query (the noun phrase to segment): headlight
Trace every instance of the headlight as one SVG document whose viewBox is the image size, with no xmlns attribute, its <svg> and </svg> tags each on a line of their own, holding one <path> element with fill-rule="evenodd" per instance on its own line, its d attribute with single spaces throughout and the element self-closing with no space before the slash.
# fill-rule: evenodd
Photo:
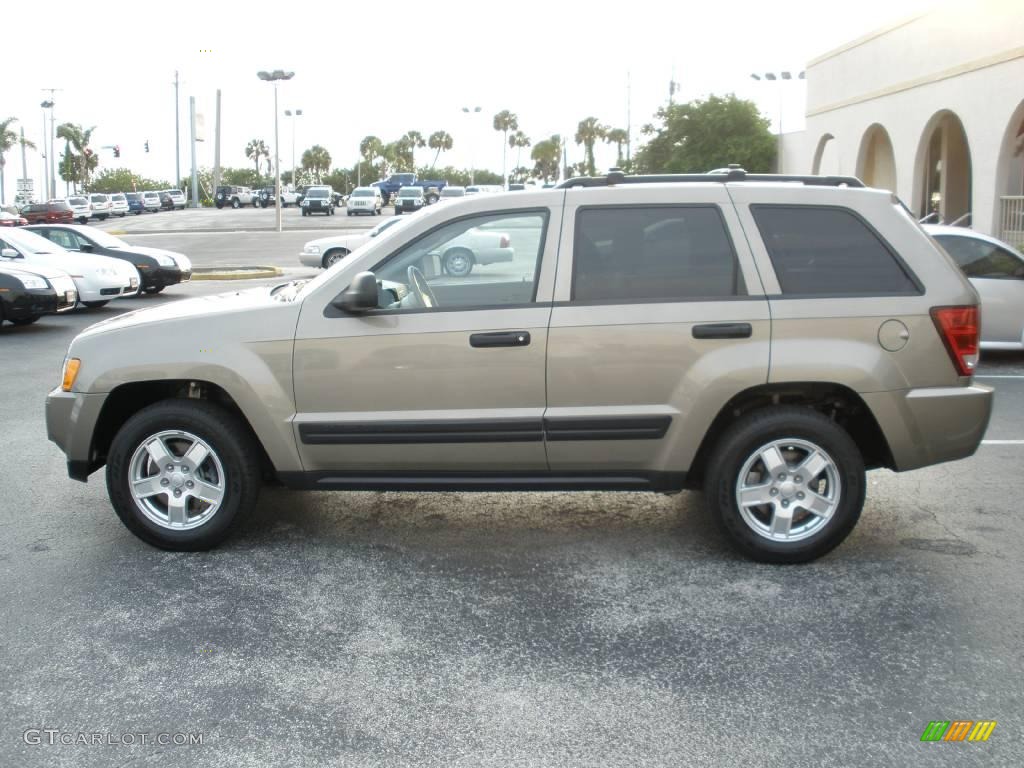
<svg viewBox="0 0 1024 768">
<path fill-rule="evenodd" d="M 171 267 L 176 266 L 175 261 L 171 257 L 164 255 L 157 255 L 153 257 L 160 266 Z"/>
<path fill-rule="evenodd" d="M 301 204 L 303 207 L 307 207 L 309 205 L 309 201 L 305 199 L 304 198 Z"/>
<path fill-rule="evenodd" d="M 47 282 L 42 277 L 36 276 L 25 276 L 18 278 L 26 289 L 45 289 L 47 286 Z"/>
<path fill-rule="evenodd" d="M 306 245 L 304 249 L 305 253 L 316 254 L 320 254 L 320 247 L 315 245 Z"/>
</svg>

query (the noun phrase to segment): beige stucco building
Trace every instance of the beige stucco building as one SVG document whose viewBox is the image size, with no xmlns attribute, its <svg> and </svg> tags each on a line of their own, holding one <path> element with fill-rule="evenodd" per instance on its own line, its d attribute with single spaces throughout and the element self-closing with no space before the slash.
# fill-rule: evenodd
<svg viewBox="0 0 1024 768">
<path fill-rule="evenodd" d="M 1024 0 L 983 0 L 947 6 L 900 21 L 818 57 L 807 64 L 807 130 L 782 136 L 782 168 L 784 172 L 855 175 L 874 186 L 893 189 L 918 216 L 970 224 L 977 230 L 1024 243 Z"/>
</svg>

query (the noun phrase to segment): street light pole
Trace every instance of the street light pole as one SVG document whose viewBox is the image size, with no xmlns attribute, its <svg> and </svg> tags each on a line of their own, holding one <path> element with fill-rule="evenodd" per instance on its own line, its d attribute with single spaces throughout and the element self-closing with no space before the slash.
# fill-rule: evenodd
<svg viewBox="0 0 1024 768">
<path fill-rule="evenodd" d="M 279 151 L 279 118 L 277 85 L 278 81 L 291 79 L 295 73 L 281 70 L 274 70 L 273 72 L 261 71 L 257 73 L 258 78 L 267 82 L 272 82 L 274 86 L 274 158 L 276 179 L 275 190 L 276 228 L 278 232 L 282 232 L 282 214 Z"/>
<path fill-rule="evenodd" d="M 55 127 L 54 116 L 54 92 L 63 89 L 47 88 L 43 88 L 44 91 L 49 91 L 50 95 L 49 99 L 43 102 L 42 106 L 50 109 L 50 125 L 49 144 L 50 166 L 50 183 L 49 187 L 51 196 L 56 197 L 55 169 L 54 152 Z"/>
<path fill-rule="evenodd" d="M 471 136 L 470 147 L 470 185 L 475 185 L 475 143 Z M 466 107 L 462 107 L 462 112 L 470 116 L 480 113 L 482 109 L 479 105 L 472 108 Z M 470 122 L 471 129 L 473 124 L 471 120 Z"/>
<path fill-rule="evenodd" d="M 292 186 L 294 190 L 297 186 L 297 171 L 295 151 L 295 135 L 296 133 L 295 120 L 298 116 L 302 116 L 303 112 L 300 108 L 293 111 L 291 110 L 285 110 L 284 113 L 286 116 L 291 118 L 292 128 Z"/>
<path fill-rule="evenodd" d="M 783 139 L 783 108 L 784 104 L 782 82 L 794 79 L 790 71 L 782 71 L 778 73 L 772 72 L 764 73 L 763 78 L 766 81 L 778 82 L 779 101 L 778 122 L 778 130 L 776 172 L 781 174 L 784 168 L 783 161 L 783 154 L 784 150 Z M 762 75 L 753 72 L 750 76 L 754 81 L 762 81 Z M 805 80 L 805 71 L 800 71 L 795 79 L 801 80 Z"/>
</svg>

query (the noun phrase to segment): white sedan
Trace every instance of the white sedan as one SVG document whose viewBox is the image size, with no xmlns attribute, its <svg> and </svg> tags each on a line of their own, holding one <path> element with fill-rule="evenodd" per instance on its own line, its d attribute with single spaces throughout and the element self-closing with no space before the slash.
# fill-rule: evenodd
<svg viewBox="0 0 1024 768">
<path fill-rule="evenodd" d="M 387 230 L 403 224 L 407 219 L 394 218 L 387 220 L 368 230 L 353 234 L 332 236 L 318 239 L 307 242 L 299 256 L 300 262 L 306 266 L 329 268 L 355 250 Z"/>
<path fill-rule="evenodd" d="M 934 225 L 925 225 L 925 230 L 936 239 L 951 256 L 977 290 L 981 299 L 981 349 L 1024 350 L 1024 254 L 998 239 L 961 227 Z"/>
<path fill-rule="evenodd" d="M 37 265 L 51 267 L 68 273 L 74 282 L 79 301 L 87 307 L 98 307 L 107 304 L 111 299 L 138 295 L 140 280 L 138 270 L 131 264 L 125 261 L 103 256 L 71 252 L 32 232 L 21 230 L 0 232 L 0 256 L 9 263 L 31 269 Z"/>
</svg>

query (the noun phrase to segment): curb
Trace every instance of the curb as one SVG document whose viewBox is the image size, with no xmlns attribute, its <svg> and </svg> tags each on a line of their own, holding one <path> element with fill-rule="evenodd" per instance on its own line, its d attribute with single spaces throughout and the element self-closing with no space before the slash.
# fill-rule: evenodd
<svg viewBox="0 0 1024 768">
<path fill-rule="evenodd" d="M 271 266 L 229 266 L 214 268 L 193 268 L 191 280 L 238 280 L 268 278 L 284 275 L 282 268 Z"/>
</svg>

